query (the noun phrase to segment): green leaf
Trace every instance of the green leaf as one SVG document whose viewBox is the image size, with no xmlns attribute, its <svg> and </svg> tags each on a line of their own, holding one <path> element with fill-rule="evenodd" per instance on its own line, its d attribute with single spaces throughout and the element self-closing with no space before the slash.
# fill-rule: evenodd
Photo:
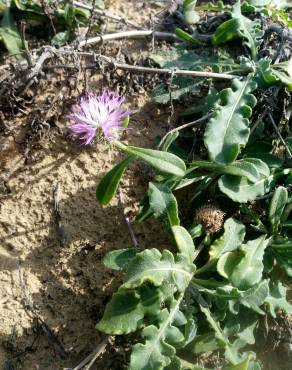
<svg viewBox="0 0 292 370">
<path fill-rule="evenodd" d="M 125 150 L 129 153 L 135 155 L 151 165 L 158 170 L 162 172 L 174 175 L 179 177 L 183 177 L 185 173 L 186 169 L 185 163 L 180 158 L 173 154 L 167 152 L 163 152 L 156 150 L 141 148 L 131 146 L 127 146 Z"/>
<path fill-rule="evenodd" d="M 242 362 L 236 365 L 224 367 L 223 370 L 248 370 L 249 368 L 250 358 L 245 359 L 243 362 Z"/>
<path fill-rule="evenodd" d="M 181 69 L 202 71 L 204 70 L 209 71 L 210 69 L 215 72 L 227 72 L 239 67 L 229 55 L 223 55 L 218 53 L 216 54 L 213 50 L 212 54 L 203 51 L 199 53 L 197 53 L 192 50 L 187 50 L 186 48 L 176 47 L 171 47 L 173 48 L 159 50 L 158 52 L 150 56 L 153 61 L 158 64 L 161 68 L 172 69 Z"/>
<path fill-rule="evenodd" d="M 155 286 L 159 286 L 164 282 L 173 283 L 179 291 L 185 290 L 189 283 L 195 269 L 194 265 L 189 263 L 186 257 L 182 256 L 178 256 L 177 260 L 175 260 L 173 254 L 167 250 L 163 250 L 162 254 L 156 249 L 148 249 L 138 254 L 137 254 L 128 267 L 128 269 L 124 284 L 121 286 L 125 289 L 130 289 L 135 288 L 141 285 L 145 282 L 151 283 Z"/>
<path fill-rule="evenodd" d="M 283 311 L 287 314 L 292 314 L 292 305 L 287 302 L 286 297 L 286 293 L 287 289 L 280 283 L 282 282 L 271 282 L 270 291 L 269 295 L 268 296 L 265 301 L 266 304 L 271 315 L 276 319 L 277 313 L 279 310 Z"/>
<path fill-rule="evenodd" d="M 173 225 L 172 230 L 178 249 L 182 255 L 183 255 L 189 259 L 187 260 L 191 263 L 193 261 L 194 257 L 195 248 L 193 240 L 191 236 L 185 228 L 181 226 L 174 226 Z"/>
<path fill-rule="evenodd" d="M 272 230 L 272 234 L 276 234 L 277 233 L 281 217 L 285 207 L 288 200 L 288 193 L 287 189 L 281 186 L 279 186 L 274 193 L 274 194 L 271 201 L 269 209 L 269 219 L 271 224 Z"/>
<path fill-rule="evenodd" d="M 193 37 L 188 33 L 182 29 L 180 28 L 176 28 L 175 30 L 175 34 L 180 38 L 183 40 L 195 45 L 202 45 L 202 42 L 201 42 Z"/>
<path fill-rule="evenodd" d="M 114 167 L 102 178 L 97 187 L 96 192 L 96 198 L 101 204 L 106 205 L 110 202 L 116 193 L 119 183 L 124 172 L 130 163 L 134 161 L 135 156 L 131 155 L 124 159 Z"/>
<path fill-rule="evenodd" d="M 179 134 L 178 130 L 173 132 L 170 132 L 167 134 L 165 139 L 161 148 L 162 151 L 168 151 L 173 142 L 178 138 Z"/>
<path fill-rule="evenodd" d="M 66 4 L 64 10 L 64 15 L 67 28 L 68 31 L 72 31 L 71 30 L 73 26 L 74 19 L 75 13 L 75 7 L 71 4 Z"/>
<path fill-rule="evenodd" d="M 200 305 L 200 308 L 201 310 L 204 314 L 205 315 L 208 322 L 214 331 L 215 332 L 215 336 L 219 342 L 220 346 L 225 347 L 227 347 L 229 344 L 228 338 L 226 337 L 224 333 L 220 327 L 219 323 L 215 321 L 209 309 Z"/>
<path fill-rule="evenodd" d="M 283 163 L 283 159 L 271 153 L 273 150 L 273 145 L 267 142 L 263 141 L 253 141 L 252 143 L 248 143 L 244 150 L 244 155 L 248 157 L 256 158 L 260 159 L 264 162 L 270 167 L 268 168 L 279 168 L 281 167 Z"/>
<path fill-rule="evenodd" d="M 186 10 L 192 9 L 196 6 L 197 0 L 184 0 L 183 3 L 183 9 Z"/>
<path fill-rule="evenodd" d="M 292 87 L 292 61 L 291 59 L 289 60 L 284 62 L 278 63 L 271 65 L 271 68 L 272 72 L 276 77 L 276 78 L 284 84 L 290 87 Z"/>
<path fill-rule="evenodd" d="M 220 283 L 216 281 L 211 279 L 207 280 L 203 280 L 195 278 L 193 280 L 199 291 L 207 294 L 213 297 L 222 299 L 229 301 L 229 308 L 232 313 L 238 314 L 238 303 L 254 311 L 259 314 L 264 314 L 264 311 L 260 309 L 269 293 L 269 289 L 268 280 L 263 280 L 258 284 L 247 290 L 243 291 L 236 288 L 231 285 L 224 283 Z"/>
<path fill-rule="evenodd" d="M 285 9 L 288 7 L 289 7 L 289 2 L 285 0 L 246 0 L 248 3 L 256 7 L 266 7 L 270 9 L 272 8 Z"/>
<path fill-rule="evenodd" d="M 69 40 L 70 35 L 69 31 L 63 31 L 65 32 L 60 32 L 55 35 L 51 40 L 52 45 L 59 46 L 65 45 Z"/>
<path fill-rule="evenodd" d="M 155 217 L 160 218 L 164 220 L 168 220 L 170 226 L 179 225 L 180 221 L 178 215 L 178 208 L 176 199 L 172 192 L 165 184 L 155 183 L 150 182 L 148 191 L 150 207 L 153 212 Z"/>
<path fill-rule="evenodd" d="M 216 105 L 216 109 L 210 121 L 207 126 L 205 133 L 205 144 L 209 152 L 211 159 L 222 164 L 229 164 L 235 160 L 239 153 L 240 147 L 245 145 L 248 141 L 250 131 L 248 127 L 249 122 L 248 118 L 251 116 L 252 110 L 256 103 L 256 100 L 254 96 L 249 93 L 256 88 L 256 83 L 252 80 L 252 76 L 249 76 L 242 81 L 233 80 L 232 89 L 230 88 L 221 91 L 219 94 L 221 102 Z"/>
<path fill-rule="evenodd" d="M 257 65 L 257 69 L 259 81 L 262 84 L 268 85 L 272 85 L 277 84 L 281 82 L 289 87 L 292 87 L 292 62 L 291 60 L 275 64 L 271 64 L 271 59 L 263 58 L 258 61 Z"/>
<path fill-rule="evenodd" d="M 22 58 L 21 51 L 23 45 L 21 37 L 18 31 L 11 13 L 10 8 L 6 8 L 3 13 L 0 30 L 0 40 L 2 40 L 10 54 L 15 56 L 18 60 Z"/>
<path fill-rule="evenodd" d="M 147 315 L 158 315 L 160 311 L 161 299 L 159 293 L 156 289 L 149 287 L 143 287 L 137 292 L 117 291 L 119 292 L 113 294 L 111 301 L 107 305 L 102 320 L 96 325 L 97 329 L 108 334 L 115 335 L 127 334 L 133 332 L 142 327 L 144 317 Z"/>
<path fill-rule="evenodd" d="M 238 314 L 233 314 L 227 313 L 225 320 L 224 332 L 228 337 L 233 336 L 237 336 L 235 337 L 243 341 L 244 345 L 249 344 L 251 345 L 255 343 L 255 337 L 254 332 L 256 327 L 258 323 L 258 317 L 255 313 L 248 310 L 244 307 L 240 307 Z"/>
<path fill-rule="evenodd" d="M 265 239 L 265 235 L 254 240 L 250 241 L 239 250 L 223 254 L 219 259 L 217 266 L 217 270 L 219 274 L 230 281 L 236 287 L 243 290 L 246 290 L 261 281 L 264 266 L 263 261 L 264 252 L 270 241 Z"/>
<path fill-rule="evenodd" d="M 220 0 L 215 2 L 211 2 L 213 1 L 206 3 L 208 4 L 200 5 L 195 7 L 195 10 L 205 11 L 218 12 L 230 10 L 232 8 L 228 5 L 224 4 L 224 2 Z"/>
<path fill-rule="evenodd" d="M 226 21 L 219 26 L 214 33 L 212 38 L 213 44 L 218 45 L 234 39 L 241 38 L 245 39 L 245 44 L 250 48 L 252 57 L 255 60 L 257 57 L 257 53 L 262 41 L 262 38 L 264 33 L 261 29 L 261 25 L 259 20 L 255 19 L 253 21 L 243 15 L 241 12 L 240 2 L 237 2 L 234 6 L 231 15 L 232 15 L 232 19 Z"/>
<path fill-rule="evenodd" d="M 233 19 L 230 19 L 221 24 L 216 30 L 214 34 L 213 33 L 212 41 L 214 45 L 219 45 L 240 37 L 240 29 L 241 25 L 239 20 L 236 18 Z"/>
<path fill-rule="evenodd" d="M 173 323 L 175 316 L 179 310 L 181 299 L 173 301 L 169 310 L 164 308 L 159 316 L 159 326 L 150 325 L 145 328 L 142 333 L 145 340 L 144 344 L 139 343 L 134 346 L 131 356 L 129 370 L 161 370 L 170 365 L 175 355 L 175 348 L 173 346 L 183 342 L 184 338 L 179 329 L 173 325 Z"/>
<path fill-rule="evenodd" d="M 292 239 L 283 239 L 285 240 L 273 241 L 272 245 L 271 246 L 273 250 L 273 254 L 276 259 L 278 263 L 285 271 L 289 277 L 292 277 Z"/>
<path fill-rule="evenodd" d="M 242 178 L 234 176 L 228 175 L 224 175 L 219 179 L 218 183 L 220 190 L 235 202 L 246 203 L 254 200 L 258 197 L 264 195 L 270 191 L 274 183 L 275 179 L 273 175 L 267 177 L 263 176 L 260 180 L 255 183 L 249 182 L 246 178 L 242 177 Z"/>
<path fill-rule="evenodd" d="M 103 263 L 107 268 L 115 270 L 122 270 L 127 269 L 128 265 L 137 254 L 143 251 L 143 249 L 139 248 L 130 248 L 126 249 L 121 249 L 112 251 L 106 254 L 106 255 L 103 259 Z"/>
<path fill-rule="evenodd" d="M 239 300 L 242 305 L 246 307 L 251 309 L 259 314 L 263 315 L 264 311 L 260 308 L 264 303 L 269 293 L 269 291 L 268 280 L 262 280 L 260 283 L 255 285 L 251 288 L 245 291 L 240 293 L 241 298 L 240 296 Z"/>
<path fill-rule="evenodd" d="M 190 353 L 198 354 L 204 352 L 214 351 L 223 347 L 224 349 L 224 345 L 214 336 L 214 332 L 210 332 L 212 333 L 206 333 L 201 335 L 197 335 L 193 341 L 191 343 L 187 345 L 186 350 L 192 352 Z"/>
<path fill-rule="evenodd" d="M 243 242 L 245 237 L 245 227 L 240 221 L 230 218 L 225 221 L 224 226 L 224 234 L 211 245 L 209 254 L 211 260 L 218 258 L 225 253 L 233 251 L 239 249 Z"/>
<path fill-rule="evenodd" d="M 256 182 L 262 177 L 260 172 L 258 170 L 258 166 L 262 164 L 263 162 L 257 159 L 244 158 L 244 159 L 237 161 L 227 165 L 220 164 L 215 162 L 201 161 L 193 161 L 192 164 L 193 165 L 212 170 L 214 172 L 221 174 L 227 174 L 236 176 L 245 177 L 252 182 Z"/>
</svg>

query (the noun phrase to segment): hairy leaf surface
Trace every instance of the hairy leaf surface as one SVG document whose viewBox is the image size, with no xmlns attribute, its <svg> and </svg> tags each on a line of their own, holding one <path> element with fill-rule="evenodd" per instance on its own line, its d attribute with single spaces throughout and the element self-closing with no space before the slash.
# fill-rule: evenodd
<svg viewBox="0 0 292 370">
<path fill-rule="evenodd" d="M 241 250 L 226 253 L 220 257 L 217 266 L 217 270 L 219 274 L 232 282 L 232 284 L 240 289 L 246 290 L 261 281 L 263 269 L 263 258 L 264 252 L 270 241 L 265 239 L 265 236 L 262 236 L 257 239 L 253 240 L 242 246 Z"/>
<path fill-rule="evenodd" d="M 159 326 L 151 325 L 146 327 L 142 333 L 145 340 L 145 344 L 136 344 L 133 348 L 129 370 L 162 370 L 171 363 L 171 359 L 175 356 L 175 349 L 173 345 L 176 345 L 184 341 L 184 336 L 178 328 L 172 325 L 175 315 L 179 310 L 180 300 L 177 301 L 173 301 L 169 310 L 165 308 L 161 312 L 159 316 Z"/>
<path fill-rule="evenodd" d="M 141 328 L 143 324 L 145 315 L 156 315 L 160 312 L 161 296 L 158 290 L 152 287 L 143 287 L 138 291 L 125 291 L 121 290 L 114 294 L 111 300 L 107 305 L 102 320 L 97 325 L 97 329 L 102 331 L 108 334 L 115 335 L 127 334 Z"/>
<path fill-rule="evenodd" d="M 180 221 L 178 215 L 178 208 L 176 199 L 173 194 L 171 190 L 164 184 L 154 183 L 150 182 L 148 191 L 150 207 L 153 212 L 155 217 L 162 218 L 164 220 L 168 220 L 169 226 L 179 225 Z"/>
<path fill-rule="evenodd" d="M 170 251 L 166 250 L 161 253 L 156 249 L 148 249 L 138 254 L 131 262 L 128 269 L 124 284 L 122 286 L 123 288 L 128 289 L 135 288 L 141 285 L 145 282 L 149 282 L 156 286 L 160 286 L 165 281 L 174 284 L 179 291 L 183 291 L 189 283 L 189 281 L 194 271 L 194 266 L 188 262 L 187 258 L 181 255 L 175 260 L 173 255 Z"/>
<path fill-rule="evenodd" d="M 228 164 L 234 161 L 239 154 L 240 146 L 245 146 L 248 140 L 250 131 L 248 127 L 249 123 L 248 119 L 251 115 L 252 109 L 256 103 L 256 98 L 250 94 L 256 87 L 256 85 L 250 76 L 242 81 L 234 80 L 231 88 L 226 89 L 220 92 L 220 104 L 216 104 L 216 109 L 205 131 L 205 144 L 209 152 L 210 158 L 215 161 L 224 164 Z"/>
</svg>

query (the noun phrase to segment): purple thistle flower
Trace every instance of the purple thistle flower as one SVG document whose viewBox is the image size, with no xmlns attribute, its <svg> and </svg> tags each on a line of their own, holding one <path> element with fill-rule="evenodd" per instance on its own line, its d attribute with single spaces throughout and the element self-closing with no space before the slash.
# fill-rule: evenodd
<svg viewBox="0 0 292 370">
<path fill-rule="evenodd" d="M 117 139 L 120 137 L 122 131 L 128 129 L 123 126 L 125 118 L 131 114 L 132 112 L 124 110 L 122 107 L 122 103 L 124 102 L 124 98 L 108 91 L 104 90 L 101 94 L 89 93 L 79 99 L 79 104 L 73 105 L 71 113 L 69 116 L 71 120 L 71 124 L 69 127 L 73 135 L 79 136 L 86 146 L 93 141 L 97 131 L 102 132 L 106 139 L 110 141 Z"/>
</svg>

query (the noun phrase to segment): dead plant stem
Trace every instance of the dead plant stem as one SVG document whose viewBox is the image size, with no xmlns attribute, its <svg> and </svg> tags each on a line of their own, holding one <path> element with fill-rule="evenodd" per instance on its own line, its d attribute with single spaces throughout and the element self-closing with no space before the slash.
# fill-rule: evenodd
<svg viewBox="0 0 292 370">
<path fill-rule="evenodd" d="M 96 348 L 93 352 L 88 355 L 81 363 L 72 369 L 73 370 L 81 370 L 83 367 L 84 369 L 85 370 L 89 370 L 99 356 L 104 352 L 107 345 L 111 337 L 109 336 L 107 336 Z"/>
<path fill-rule="evenodd" d="M 268 113 L 268 115 L 273 126 L 279 138 L 286 150 L 289 159 L 292 159 L 292 155 L 291 151 L 289 147 L 282 136 L 278 127 L 275 122 L 271 113 Z"/>
</svg>

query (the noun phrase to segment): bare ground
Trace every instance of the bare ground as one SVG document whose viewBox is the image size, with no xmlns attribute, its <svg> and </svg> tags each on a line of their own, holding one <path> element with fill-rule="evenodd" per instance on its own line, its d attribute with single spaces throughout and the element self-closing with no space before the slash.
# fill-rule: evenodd
<svg viewBox="0 0 292 370">
<path fill-rule="evenodd" d="M 103 208 L 95 201 L 95 187 L 101 177 L 121 158 L 120 154 L 105 143 L 96 143 L 90 147 L 83 147 L 68 137 L 66 130 L 69 102 L 64 100 L 63 107 L 53 105 L 54 95 L 61 99 L 72 89 L 72 99 L 80 93 L 85 84 L 80 76 L 80 86 L 75 86 L 75 79 L 64 82 L 65 76 L 58 75 L 50 78 L 32 91 L 32 101 L 28 103 L 21 102 L 22 108 L 7 121 L 7 115 L 3 116 L 4 132 L 0 142 L 2 152 L 1 165 L 2 176 L 0 226 L 0 364 L 0 368 L 29 370 L 33 369 L 50 370 L 76 366 L 103 339 L 95 328 L 96 322 L 101 318 L 105 305 L 120 282 L 120 277 L 103 267 L 102 258 L 109 250 L 133 246 L 122 210 L 116 198 L 107 208 Z M 124 140 L 132 144 L 148 147 L 154 146 L 154 138 L 165 130 L 168 114 L 161 114 L 150 102 L 148 95 L 133 94 L 126 103 L 130 109 L 139 111 L 133 118 L 131 128 L 125 135 Z M 127 173 L 121 184 L 126 214 L 133 219 L 138 203 L 141 199 L 147 182 L 143 167 L 135 164 Z M 110 4 L 109 10 L 116 14 L 124 14 L 142 24 L 149 16 L 149 12 L 134 1 L 121 3 L 117 1 Z M 149 247 L 165 242 L 165 237 L 156 231 L 154 224 L 133 226 L 139 245 Z M 98 90 L 105 86 L 99 75 L 90 74 L 87 79 L 88 90 Z M 121 44 L 133 55 L 137 55 L 148 46 L 146 42 Z M 123 365 L 120 361 L 115 365 L 116 348 L 103 366 L 121 369 Z M 61 230 L 54 207 L 56 187 L 58 187 L 59 209 L 61 217 Z M 38 120 L 38 114 L 45 109 L 49 110 L 48 124 Z"/>
</svg>

